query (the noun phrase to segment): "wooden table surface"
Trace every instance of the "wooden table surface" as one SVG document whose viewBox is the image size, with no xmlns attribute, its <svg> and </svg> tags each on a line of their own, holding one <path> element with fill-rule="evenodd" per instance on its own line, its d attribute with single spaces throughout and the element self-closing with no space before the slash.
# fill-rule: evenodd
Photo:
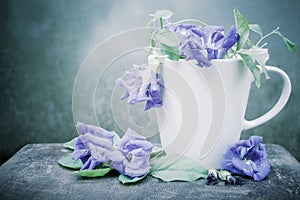
<svg viewBox="0 0 300 200">
<path fill-rule="evenodd" d="M 72 151 L 64 148 L 62 144 L 53 143 L 55 144 L 28 144 L 19 151 L 10 159 L 0 167 L 0 199 L 74 199 L 175 199 L 275 199 L 300 199 L 300 164 L 286 149 L 279 145 L 271 144 L 267 144 L 267 148 L 270 164 L 271 162 L 271 172 L 267 178 L 260 182 L 256 182 L 251 179 L 242 177 L 244 184 L 235 186 L 226 185 L 222 182 L 213 186 L 207 186 L 203 179 L 191 182 L 174 182 L 166 183 L 149 176 L 137 184 L 127 185 L 122 185 L 118 180 L 117 174 L 112 173 L 107 176 L 100 178 L 82 178 L 73 173 L 73 171 L 62 167 L 57 162 L 60 158 L 71 154 Z"/>
</svg>

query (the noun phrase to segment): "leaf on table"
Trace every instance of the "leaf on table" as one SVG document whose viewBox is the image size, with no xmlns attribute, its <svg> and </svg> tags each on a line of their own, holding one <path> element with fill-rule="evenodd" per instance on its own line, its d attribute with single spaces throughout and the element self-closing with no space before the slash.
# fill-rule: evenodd
<svg viewBox="0 0 300 200">
<path fill-rule="evenodd" d="M 201 164 L 194 160 L 188 157 L 181 155 L 167 155 L 162 157 L 151 162 L 152 167 L 151 168 L 150 173 L 153 177 L 158 178 L 162 180 L 167 182 L 172 181 L 192 181 L 196 180 L 200 178 L 205 178 L 207 175 L 207 171 Z"/>
<path fill-rule="evenodd" d="M 81 160 L 73 160 L 71 156 L 66 156 L 64 157 L 59 159 L 58 162 L 61 166 L 76 170 L 81 168 L 82 167 L 82 163 Z"/>
<path fill-rule="evenodd" d="M 64 147 L 69 149 L 74 150 L 75 144 L 78 137 L 76 137 L 71 140 L 63 144 Z"/>
<path fill-rule="evenodd" d="M 105 175 L 112 170 L 113 170 L 113 169 L 109 167 L 104 167 L 106 168 L 102 168 L 91 170 L 86 170 L 88 169 L 84 170 L 76 171 L 74 173 L 80 176 L 84 177 L 88 177 L 92 178 L 97 177 L 101 177 Z"/>
<path fill-rule="evenodd" d="M 122 174 L 118 176 L 120 177 L 118 178 L 121 183 L 124 184 L 132 183 L 137 182 L 141 180 L 147 176 L 147 174 L 143 176 L 139 177 L 131 178 L 125 175 Z"/>
</svg>

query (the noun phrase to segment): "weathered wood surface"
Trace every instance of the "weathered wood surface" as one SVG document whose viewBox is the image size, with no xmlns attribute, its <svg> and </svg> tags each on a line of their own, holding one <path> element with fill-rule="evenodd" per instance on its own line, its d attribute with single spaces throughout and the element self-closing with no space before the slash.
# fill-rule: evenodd
<svg viewBox="0 0 300 200">
<path fill-rule="evenodd" d="M 300 199 L 300 164 L 288 151 L 281 146 L 272 144 L 267 145 L 268 154 L 271 165 L 271 172 L 267 178 L 261 182 L 256 182 L 247 178 L 242 178 L 245 184 L 241 186 L 234 186 L 226 185 L 222 182 L 213 186 L 207 186 L 203 179 L 191 182 L 174 182 L 166 183 L 149 176 L 139 183 L 131 185 L 123 185 L 118 181 L 117 174 L 112 173 L 106 177 L 89 179 L 80 177 L 74 174 L 72 170 L 68 170 L 58 165 L 57 160 L 62 157 L 72 153 L 71 151 L 63 148 L 62 144 L 29 144 L 24 147 L 9 160 L 0 167 L 0 199 L 106 199 L 243 199 Z"/>
</svg>

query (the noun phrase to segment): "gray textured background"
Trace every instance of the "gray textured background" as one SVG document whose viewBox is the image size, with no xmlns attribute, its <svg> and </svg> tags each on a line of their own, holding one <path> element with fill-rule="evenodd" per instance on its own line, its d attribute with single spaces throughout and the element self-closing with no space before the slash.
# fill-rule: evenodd
<svg viewBox="0 0 300 200">
<path fill-rule="evenodd" d="M 256 0 L 248 1 L 244 0 L 212 1 L 168 1 L 98 1 L 94 0 L 84 1 L 76 0 L 72 1 L 60 0 L 42 1 L 38 0 L 2 1 L 0 5 L 0 70 L 1 74 L 0 85 L 1 98 L 0 103 L 0 111 L 1 115 L 0 124 L 0 163 L 6 160 L 21 147 L 28 143 L 53 142 L 64 142 L 76 136 L 72 113 L 72 89 L 76 74 L 84 58 L 95 45 L 114 34 L 137 27 L 143 27 L 149 19 L 147 14 L 159 9 L 170 9 L 176 13 L 175 19 L 196 18 L 211 24 L 223 25 L 227 30 L 234 22 L 232 11 L 235 6 L 246 16 L 250 23 L 259 23 L 266 33 L 279 26 L 281 31 L 296 44 L 300 45 L 300 23 L 300 4 L 298 0 L 283 1 L 265 0 Z M 271 58 L 267 64 L 278 66 L 285 70 L 291 79 L 293 88 L 291 97 L 285 109 L 277 116 L 268 123 L 244 133 L 243 139 L 255 134 L 264 136 L 264 142 L 282 144 L 300 161 L 300 122 L 299 91 L 300 51 L 294 54 L 287 51 L 279 37 L 273 36 L 268 41 Z M 251 91 L 251 98 L 248 105 L 247 118 L 250 119 L 262 114 L 272 106 L 278 97 L 281 89 L 279 77 L 274 77 L 269 82 L 263 82 L 264 86 L 258 91 L 255 87 Z M 109 127 L 102 121 L 103 126 Z"/>
</svg>

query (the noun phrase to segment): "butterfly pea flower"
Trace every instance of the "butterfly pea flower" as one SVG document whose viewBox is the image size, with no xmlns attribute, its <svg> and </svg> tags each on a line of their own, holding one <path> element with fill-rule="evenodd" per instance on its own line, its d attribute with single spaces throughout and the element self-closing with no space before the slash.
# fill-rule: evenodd
<svg viewBox="0 0 300 200">
<path fill-rule="evenodd" d="M 182 47 L 182 53 L 187 61 L 191 60 L 195 60 L 197 61 L 197 65 L 202 67 L 203 66 L 210 66 L 211 64 L 209 59 L 205 56 L 205 52 L 201 51 L 201 49 L 195 42 L 189 41 L 183 46 Z"/>
<path fill-rule="evenodd" d="M 232 26 L 229 31 L 226 37 L 223 42 L 221 47 L 218 51 L 218 55 L 217 58 L 220 59 L 224 58 L 225 55 L 228 50 L 239 40 L 240 36 L 237 31 L 235 27 L 236 26 Z"/>
<path fill-rule="evenodd" d="M 133 178 L 142 176 L 148 173 L 150 169 L 150 155 L 152 151 L 153 145 L 145 139 L 146 138 L 138 134 L 129 128 L 121 139 L 118 144 L 114 144 L 113 141 L 115 134 L 100 127 L 89 125 L 79 122 L 76 125 L 81 134 L 76 141 L 74 151 L 72 155 L 72 159 L 76 160 L 80 159 L 83 164 L 80 170 L 91 170 L 95 169 L 104 163 L 109 164 L 113 168 L 122 174 Z"/>
<path fill-rule="evenodd" d="M 148 66 L 144 65 L 133 65 L 133 68 L 129 71 L 126 72 L 125 80 L 118 78 L 116 81 L 117 84 L 125 88 L 125 92 L 121 98 L 121 100 L 128 98 L 127 103 L 132 104 L 145 101 L 146 103 L 145 110 L 149 110 L 151 108 L 158 107 L 162 107 L 161 93 L 161 89 L 164 87 L 162 77 L 157 73 L 151 70 Z"/>
<path fill-rule="evenodd" d="M 196 25 L 188 24 L 180 24 L 176 26 L 167 26 L 165 27 L 166 29 L 175 33 L 179 41 L 180 45 L 184 44 L 191 36 L 193 36 L 192 28 L 196 28 Z"/>
<path fill-rule="evenodd" d="M 264 179 L 268 175 L 270 171 L 270 164 L 267 155 L 265 145 L 261 143 L 263 138 L 259 136 L 252 136 L 247 140 L 241 140 L 233 145 L 230 145 L 227 150 L 223 156 L 223 159 L 221 163 L 221 169 L 227 170 L 233 173 L 246 176 L 253 177 L 255 181 L 260 181 Z"/>
<path fill-rule="evenodd" d="M 205 48 L 207 51 L 209 60 L 218 58 L 217 57 L 218 51 L 221 47 L 223 43 L 224 39 L 224 28 L 219 26 L 213 26 L 209 25 L 211 26 L 205 26 L 204 29 L 204 36 L 203 34 L 205 44 Z"/>
<path fill-rule="evenodd" d="M 204 27 L 187 24 L 182 24 L 174 26 L 167 26 L 167 29 L 174 32 L 178 38 L 180 43 L 179 49 L 182 57 L 183 57 L 187 60 L 196 60 L 198 66 L 202 67 L 211 65 L 210 61 L 213 59 L 223 59 L 226 53 L 239 39 L 239 35 L 233 25 L 225 38 L 224 31 L 224 27 L 218 26 L 208 25 Z"/>
<path fill-rule="evenodd" d="M 133 67 L 130 71 L 126 71 L 126 80 L 124 80 L 120 78 L 117 79 L 116 82 L 119 86 L 123 86 L 125 88 L 125 92 L 121 98 L 121 100 L 128 98 L 127 102 L 128 104 L 132 104 L 143 101 L 147 100 L 146 92 L 148 85 L 148 84 L 144 82 L 143 77 L 143 73 L 146 69 L 146 65 L 133 65 Z"/>
<path fill-rule="evenodd" d="M 163 88 L 164 87 L 162 78 L 160 74 L 152 72 L 151 75 L 151 81 L 146 91 L 146 96 L 148 97 L 148 101 L 147 99 L 145 110 L 149 110 L 151 108 L 157 107 L 161 107 L 162 105 L 161 88 Z"/>
<path fill-rule="evenodd" d="M 180 50 L 181 57 L 184 57 L 187 61 L 190 60 L 196 60 L 198 66 L 209 66 L 211 65 L 209 60 L 205 54 L 205 44 L 203 36 L 204 36 L 203 28 L 188 24 L 181 24 L 176 26 L 172 29 L 177 36 L 179 40 L 180 44 L 179 50 Z"/>
<path fill-rule="evenodd" d="M 153 146 L 152 143 L 148 142 L 145 137 L 142 136 L 130 129 L 128 129 L 125 134 L 119 142 L 117 146 L 118 146 L 118 148 L 125 158 L 123 161 L 119 160 L 120 161 L 112 161 L 112 166 L 115 166 L 120 173 L 133 178 L 134 177 L 139 177 L 144 175 L 148 173 L 150 169 L 150 155 L 152 151 Z"/>
<path fill-rule="evenodd" d="M 80 159 L 83 164 L 81 170 L 87 169 L 91 170 L 96 168 L 101 164 L 109 161 L 109 157 L 107 156 L 107 152 L 114 151 L 113 143 L 113 139 L 114 135 L 113 133 L 99 127 L 85 124 L 80 122 L 78 122 L 76 126 L 81 133 L 81 134 L 76 141 L 74 151 L 72 155 L 72 159 L 76 160 Z"/>
</svg>

